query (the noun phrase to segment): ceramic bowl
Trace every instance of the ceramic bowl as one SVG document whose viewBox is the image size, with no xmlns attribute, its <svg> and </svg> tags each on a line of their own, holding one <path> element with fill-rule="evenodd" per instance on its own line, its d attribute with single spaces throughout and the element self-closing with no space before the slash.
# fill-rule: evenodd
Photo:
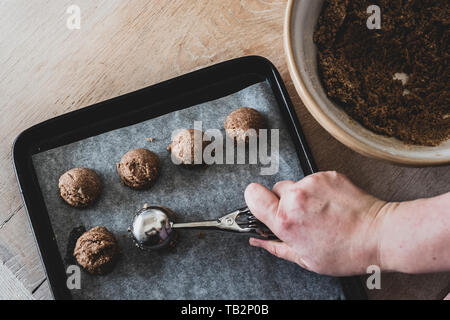
<svg viewBox="0 0 450 320">
<path fill-rule="evenodd" d="M 450 163 L 450 139 L 435 147 L 408 145 L 397 139 L 377 134 L 365 128 L 349 116 L 338 106 L 327 97 L 319 79 L 317 57 L 317 49 L 313 41 L 313 34 L 324 0 L 289 0 L 286 12 L 284 31 L 284 43 L 289 71 L 297 91 L 306 107 L 313 116 L 331 135 L 350 148 L 366 156 L 412 166 L 420 166 L 446 164 Z"/>
</svg>

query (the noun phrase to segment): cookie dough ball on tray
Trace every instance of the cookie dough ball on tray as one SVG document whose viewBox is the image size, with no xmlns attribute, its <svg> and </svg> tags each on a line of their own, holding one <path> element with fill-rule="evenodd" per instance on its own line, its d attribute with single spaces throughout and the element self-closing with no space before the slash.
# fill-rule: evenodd
<svg viewBox="0 0 450 320">
<path fill-rule="evenodd" d="M 160 170 L 160 161 L 157 155 L 151 151 L 143 148 L 139 148 L 131 150 L 125 154 L 117 165 L 117 171 L 123 183 L 127 186 L 134 189 L 146 189 L 151 187 L 158 178 Z"/>
<path fill-rule="evenodd" d="M 102 275 L 112 271 L 120 255 L 120 249 L 117 241 L 114 235 L 105 227 L 101 226 L 97 226 L 82 234 L 77 240 L 74 251 L 74 255 L 79 265 L 85 269 L 88 273 Z"/>
<path fill-rule="evenodd" d="M 182 164 L 188 166 L 200 165 L 204 164 L 203 157 L 203 152 L 205 148 L 211 141 L 203 141 L 204 134 L 202 131 L 194 129 L 186 129 L 181 131 L 173 137 L 172 143 L 169 145 L 168 150 L 171 151 L 172 159 L 176 161 L 177 164 Z M 200 142 L 196 143 L 195 142 L 196 135 L 198 138 Z"/>
<path fill-rule="evenodd" d="M 259 130 L 265 128 L 265 122 L 263 116 L 256 110 L 252 108 L 243 107 L 235 110 L 227 116 L 224 126 L 227 136 L 234 140 L 238 142 L 247 142 L 249 138 L 247 137 L 250 135 L 254 135 L 258 136 Z M 257 132 L 246 132 L 251 129 L 253 129 Z"/>
<path fill-rule="evenodd" d="M 77 208 L 87 207 L 96 201 L 101 192 L 101 182 L 99 177 L 93 170 L 86 168 L 73 168 L 62 175 L 59 179 L 59 189 L 61 197 L 70 205 Z"/>
</svg>

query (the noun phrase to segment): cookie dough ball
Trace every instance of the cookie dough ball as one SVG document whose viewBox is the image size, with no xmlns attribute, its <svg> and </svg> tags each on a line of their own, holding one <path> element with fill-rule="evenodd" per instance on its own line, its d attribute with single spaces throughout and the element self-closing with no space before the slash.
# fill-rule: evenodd
<svg viewBox="0 0 450 320">
<path fill-rule="evenodd" d="M 134 189 L 145 189 L 150 188 L 157 179 L 160 171 L 160 161 L 157 155 L 151 151 L 141 148 L 128 151 L 117 165 L 117 170 L 122 181 L 126 185 Z"/>
<path fill-rule="evenodd" d="M 203 164 L 203 152 L 205 148 L 211 141 L 203 141 L 204 134 L 202 131 L 194 129 L 187 129 L 180 131 L 177 135 L 173 137 L 172 143 L 169 145 L 168 150 L 171 151 L 172 157 L 178 164 L 182 164 L 188 166 L 199 165 Z M 201 139 L 201 144 L 200 142 L 196 144 L 194 142 L 195 136 L 196 132 L 198 139 Z M 198 157 L 197 162 L 195 157 Z"/>
<path fill-rule="evenodd" d="M 79 265 L 85 269 L 88 273 L 102 275 L 111 272 L 116 263 L 120 254 L 120 249 L 116 239 L 112 233 L 105 227 L 101 226 L 97 226 L 82 234 L 77 240 L 74 251 L 74 255 Z"/>
<path fill-rule="evenodd" d="M 95 202 L 101 193 L 101 182 L 99 177 L 93 170 L 85 168 L 74 168 L 64 173 L 59 179 L 59 189 L 61 197 L 70 205 L 77 208 L 86 207 Z"/>
<path fill-rule="evenodd" d="M 228 115 L 224 124 L 227 136 L 234 140 L 238 142 L 247 142 L 250 135 L 254 135 L 258 136 L 259 130 L 265 128 L 265 122 L 263 117 L 257 110 L 250 108 L 244 107 L 238 109 L 234 111 Z M 246 132 L 250 129 L 253 129 L 257 132 L 252 134 L 249 132 L 247 135 Z"/>
</svg>

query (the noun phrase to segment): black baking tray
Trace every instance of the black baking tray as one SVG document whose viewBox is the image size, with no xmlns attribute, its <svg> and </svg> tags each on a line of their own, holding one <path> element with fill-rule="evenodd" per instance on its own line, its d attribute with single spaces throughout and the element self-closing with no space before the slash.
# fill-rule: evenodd
<svg viewBox="0 0 450 320">
<path fill-rule="evenodd" d="M 16 138 L 13 148 L 13 160 L 19 187 L 49 283 L 54 299 L 72 299 L 70 291 L 66 286 L 66 274 L 62 258 L 60 254 L 32 161 L 32 155 L 119 128 L 128 126 L 178 110 L 226 96 L 258 82 L 267 81 L 272 89 L 295 146 L 303 172 L 307 175 L 316 172 L 316 168 L 291 101 L 280 75 L 272 63 L 263 57 L 255 56 L 248 56 L 224 62 L 168 80 L 158 84 L 77 110 L 40 123 L 24 131 Z M 367 297 L 359 277 L 346 277 L 341 279 L 343 291 L 346 299 L 366 299 Z"/>
</svg>

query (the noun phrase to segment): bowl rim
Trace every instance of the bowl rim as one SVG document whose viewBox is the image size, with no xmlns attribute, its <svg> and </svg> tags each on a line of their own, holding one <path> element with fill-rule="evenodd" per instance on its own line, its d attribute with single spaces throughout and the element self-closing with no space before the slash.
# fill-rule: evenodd
<svg viewBox="0 0 450 320">
<path fill-rule="evenodd" d="M 430 158 L 424 159 L 419 159 L 412 157 L 391 154 L 387 152 L 371 147 L 362 142 L 344 130 L 325 113 L 309 92 L 295 62 L 291 37 L 291 26 L 293 11 L 293 7 L 296 0 L 288 0 L 285 13 L 284 26 L 284 49 L 289 73 L 296 89 L 304 105 L 318 123 L 331 135 L 346 146 L 355 151 L 365 156 L 396 163 L 413 166 L 419 166 L 442 165 L 450 163 L 450 159 L 443 158 L 443 159 Z"/>
</svg>

